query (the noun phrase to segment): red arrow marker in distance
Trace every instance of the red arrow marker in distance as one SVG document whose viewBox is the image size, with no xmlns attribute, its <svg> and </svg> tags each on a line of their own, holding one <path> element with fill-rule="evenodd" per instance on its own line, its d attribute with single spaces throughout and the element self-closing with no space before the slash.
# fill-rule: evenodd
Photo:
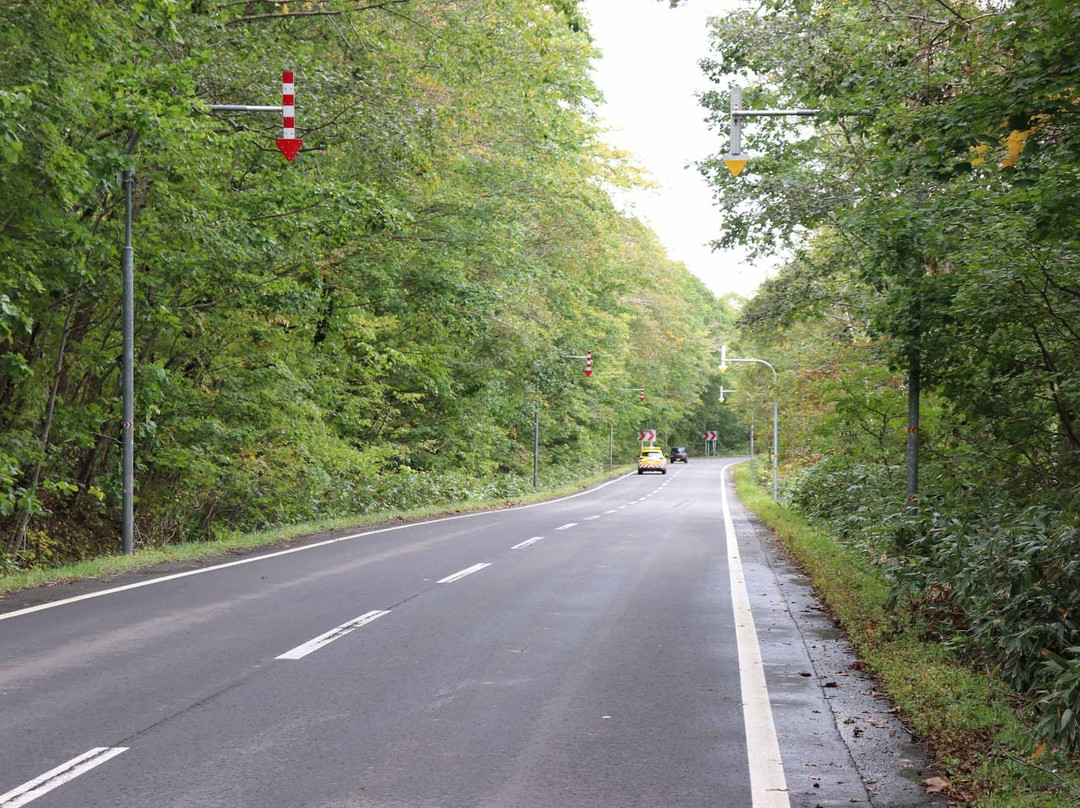
<svg viewBox="0 0 1080 808">
<path fill-rule="evenodd" d="M 295 138 L 294 73 L 290 71 L 284 71 L 282 75 L 283 87 L 282 111 L 283 117 L 283 137 L 276 140 L 277 148 L 290 163 L 299 151 L 303 144 L 303 140 Z"/>
</svg>

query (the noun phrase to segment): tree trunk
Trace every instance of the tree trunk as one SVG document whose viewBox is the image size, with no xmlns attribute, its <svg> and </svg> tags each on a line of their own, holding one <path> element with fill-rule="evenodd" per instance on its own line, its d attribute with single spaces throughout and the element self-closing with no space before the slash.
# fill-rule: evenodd
<svg viewBox="0 0 1080 808">
<path fill-rule="evenodd" d="M 49 438 L 58 391 L 63 374 L 63 364 L 67 341 L 71 330 L 72 320 L 79 300 L 81 289 L 81 284 L 74 293 L 66 315 L 54 366 L 52 383 L 46 411 L 42 422 L 40 435 L 41 449 L 41 457 L 34 467 L 27 486 L 27 499 L 34 494 L 39 483 L 49 445 Z M 26 531 L 31 515 L 29 500 L 18 516 L 11 541 L 13 550 L 12 555 L 17 556 L 22 550 L 25 543 Z"/>
<path fill-rule="evenodd" d="M 907 514 L 913 516 L 918 514 L 917 498 L 918 492 L 919 444 L 920 397 L 921 375 L 921 354 L 918 348 L 913 348 L 909 357 L 908 392 L 907 456 Z"/>
</svg>

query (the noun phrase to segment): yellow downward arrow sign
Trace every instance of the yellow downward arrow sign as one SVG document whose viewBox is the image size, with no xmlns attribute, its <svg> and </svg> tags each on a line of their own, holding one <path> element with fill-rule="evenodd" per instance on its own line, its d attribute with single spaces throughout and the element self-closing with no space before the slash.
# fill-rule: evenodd
<svg viewBox="0 0 1080 808">
<path fill-rule="evenodd" d="M 741 172 L 748 162 L 747 158 L 741 155 L 728 155 L 723 158 L 723 161 L 731 173 L 733 177 L 738 177 Z"/>
</svg>

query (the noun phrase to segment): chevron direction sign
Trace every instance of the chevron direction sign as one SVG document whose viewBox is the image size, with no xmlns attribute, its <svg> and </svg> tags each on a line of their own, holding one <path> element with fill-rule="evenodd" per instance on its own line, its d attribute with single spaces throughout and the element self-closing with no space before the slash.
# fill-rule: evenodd
<svg viewBox="0 0 1080 808">
<path fill-rule="evenodd" d="M 638 433 L 638 441 L 641 442 L 648 441 L 652 442 L 656 440 L 656 429 L 651 429 L 649 430 L 643 430 Z"/>
</svg>

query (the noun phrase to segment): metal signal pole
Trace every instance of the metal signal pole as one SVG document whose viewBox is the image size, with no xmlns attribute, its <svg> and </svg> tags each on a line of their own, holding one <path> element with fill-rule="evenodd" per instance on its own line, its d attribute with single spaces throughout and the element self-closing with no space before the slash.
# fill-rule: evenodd
<svg viewBox="0 0 1080 808">
<path fill-rule="evenodd" d="M 123 321 L 122 352 L 123 395 L 122 410 L 122 548 L 124 555 L 133 553 L 134 531 L 133 520 L 134 454 L 134 279 L 132 235 L 132 201 L 135 178 L 133 169 L 127 169 L 123 177 L 125 200 L 125 245 L 122 251 Z"/>
<path fill-rule="evenodd" d="M 534 430 L 533 453 L 533 486 L 535 490 L 538 486 L 539 450 L 540 420 L 540 408 L 539 389 L 537 386 L 537 398 L 534 407 Z M 585 359 L 586 363 L 584 372 L 586 377 L 591 377 L 593 372 L 592 365 L 592 358 L 594 351 L 588 350 L 585 355 L 560 355 L 560 358 L 569 359 Z"/>
<path fill-rule="evenodd" d="M 536 401 L 534 411 L 534 430 L 533 485 L 534 489 L 538 487 L 539 448 L 540 421 L 539 412 L 539 400 Z"/>
<path fill-rule="evenodd" d="M 134 496 L 134 260 L 132 240 L 132 198 L 136 181 L 134 169 L 127 169 L 121 178 L 125 199 L 125 245 L 122 250 L 122 388 L 122 553 L 133 554 L 134 540 L 133 508 Z M 303 143 L 294 137 L 293 72 L 283 71 L 283 103 L 279 106 L 233 105 L 208 105 L 213 112 L 275 112 L 283 115 L 284 136 L 276 145 L 290 163 Z M 132 134 L 128 147 L 128 156 L 134 155 L 137 136 Z"/>
<path fill-rule="evenodd" d="M 609 421 L 609 471 L 613 471 L 613 423 Z"/>
<path fill-rule="evenodd" d="M 742 87 L 734 82 L 730 87 L 730 151 L 721 158 L 733 176 L 737 177 L 749 161 L 742 149 L 742 126 L 744 118 L 753 117 L 814 117 L 821 111 L 813 109 L 744 110 L 742 106 Z"/>
</svg>

